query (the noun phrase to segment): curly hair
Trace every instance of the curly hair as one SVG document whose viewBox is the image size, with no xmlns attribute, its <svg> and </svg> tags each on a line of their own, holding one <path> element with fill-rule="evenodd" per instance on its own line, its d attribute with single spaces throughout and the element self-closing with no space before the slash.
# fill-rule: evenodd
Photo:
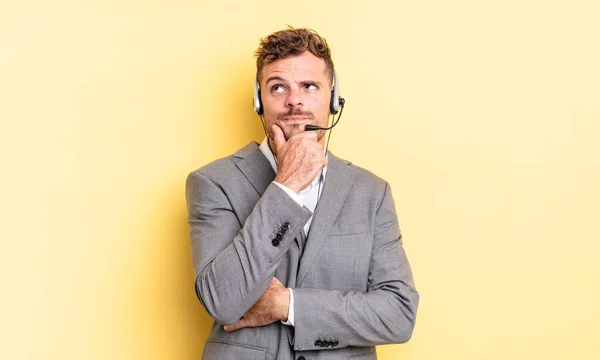
<svg viewBox="0 0 600 360">
<path fill-rule="evenodd" d="M 325 39 L 319 35 L 313 29 L 301 28 L 295 29 L 288 25 L 289 29 L 278 31 L 269 35 L 261 40 L 259 47 L 255 53 L 257 60 L 257 74 L 258 80 L 260 83 L 264 65 L 269 64 L 281 59 L 300 55 L 306 51 L 308 51 L 317 57 L 325 61 L 327 74 L 331 84 L 333 79 L 334 65 L 331 56 L 331 52 Z"/>
</svg>

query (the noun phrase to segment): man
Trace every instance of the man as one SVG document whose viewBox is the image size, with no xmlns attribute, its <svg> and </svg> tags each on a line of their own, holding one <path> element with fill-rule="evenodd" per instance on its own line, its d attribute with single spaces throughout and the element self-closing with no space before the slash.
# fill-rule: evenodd
<svg viewBox="0 0 600 360">
<path fill-rule="evenodd" d="M 327 127 L 330 115 L 341 105 L 333 89 L 334 69 L 330 51 L 324 39 L 310 29 L 289 29 L 274 33 L 263 39 L 257 52 L 257 93 L 255 106 L 258 113 L 264 115 L 266 137 L 260 146 L 252 142 L 231 156 L 213 162 L 191 173 L 187 179 L 186 190 L 197 295 L 205 309 L 215 319 L 202 359 L 376 359 L 375 345 L 407 342 L 411 336 L 415 321 L 418 299 L 413 283 L 411 270 L 403 249 L 395 208 L 389 185 L 371 173 L 325 151 L 326 130 L 305 131 L 306 125 Z"/>
</svg>

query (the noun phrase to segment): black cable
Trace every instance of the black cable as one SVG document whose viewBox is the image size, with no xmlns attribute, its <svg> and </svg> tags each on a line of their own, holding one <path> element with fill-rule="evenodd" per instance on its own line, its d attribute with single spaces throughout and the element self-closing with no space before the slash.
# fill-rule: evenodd
<svg viewBox="0 0 600 360">
<path fill-rule="evenodd" d="M 342 115 L 344 107 L 343 102 L 337 120 L 335 120 L 335 113 L 333 116 L 335 121 L 334 121 L 330 129 L 329 128 L 329 133 L 327 139 L 325 151 L 325 155 L 327 158 L 328 152 L 328 148 L 331 135 L 333 128 L 339 121 Z M 320 199 L 321 189 L 321 185 L 324 181 L 323 168 L 321 171 L 321 179 L 319 180 L 319 184 L 317 201 L 317 205 Z"/>
</svg>

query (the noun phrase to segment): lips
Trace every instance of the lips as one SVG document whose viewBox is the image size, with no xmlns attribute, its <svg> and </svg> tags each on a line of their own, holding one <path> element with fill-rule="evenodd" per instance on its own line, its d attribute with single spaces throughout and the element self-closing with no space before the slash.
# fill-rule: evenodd
<svg viewBox="0 0 600 360">
<path fill-rule="evenodd" d="M 306 116 L 288 116 L 290 117 L 286 117 L 282 120 L 286 121 L 295 122 L 306 121 L 310 120 L 310 117 Z"/>
</svg>

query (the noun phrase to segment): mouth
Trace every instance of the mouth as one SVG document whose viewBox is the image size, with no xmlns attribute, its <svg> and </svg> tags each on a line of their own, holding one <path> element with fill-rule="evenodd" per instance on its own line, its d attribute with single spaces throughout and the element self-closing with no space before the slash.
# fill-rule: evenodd
<svg viewBox="0 0 600 360">
<path fill-rule="evenodd" d="M 297 123 L 310 121 L 310 117 L 306 116 L 290 116 L 282 119 L 284 122 Z"/>
</svg>

